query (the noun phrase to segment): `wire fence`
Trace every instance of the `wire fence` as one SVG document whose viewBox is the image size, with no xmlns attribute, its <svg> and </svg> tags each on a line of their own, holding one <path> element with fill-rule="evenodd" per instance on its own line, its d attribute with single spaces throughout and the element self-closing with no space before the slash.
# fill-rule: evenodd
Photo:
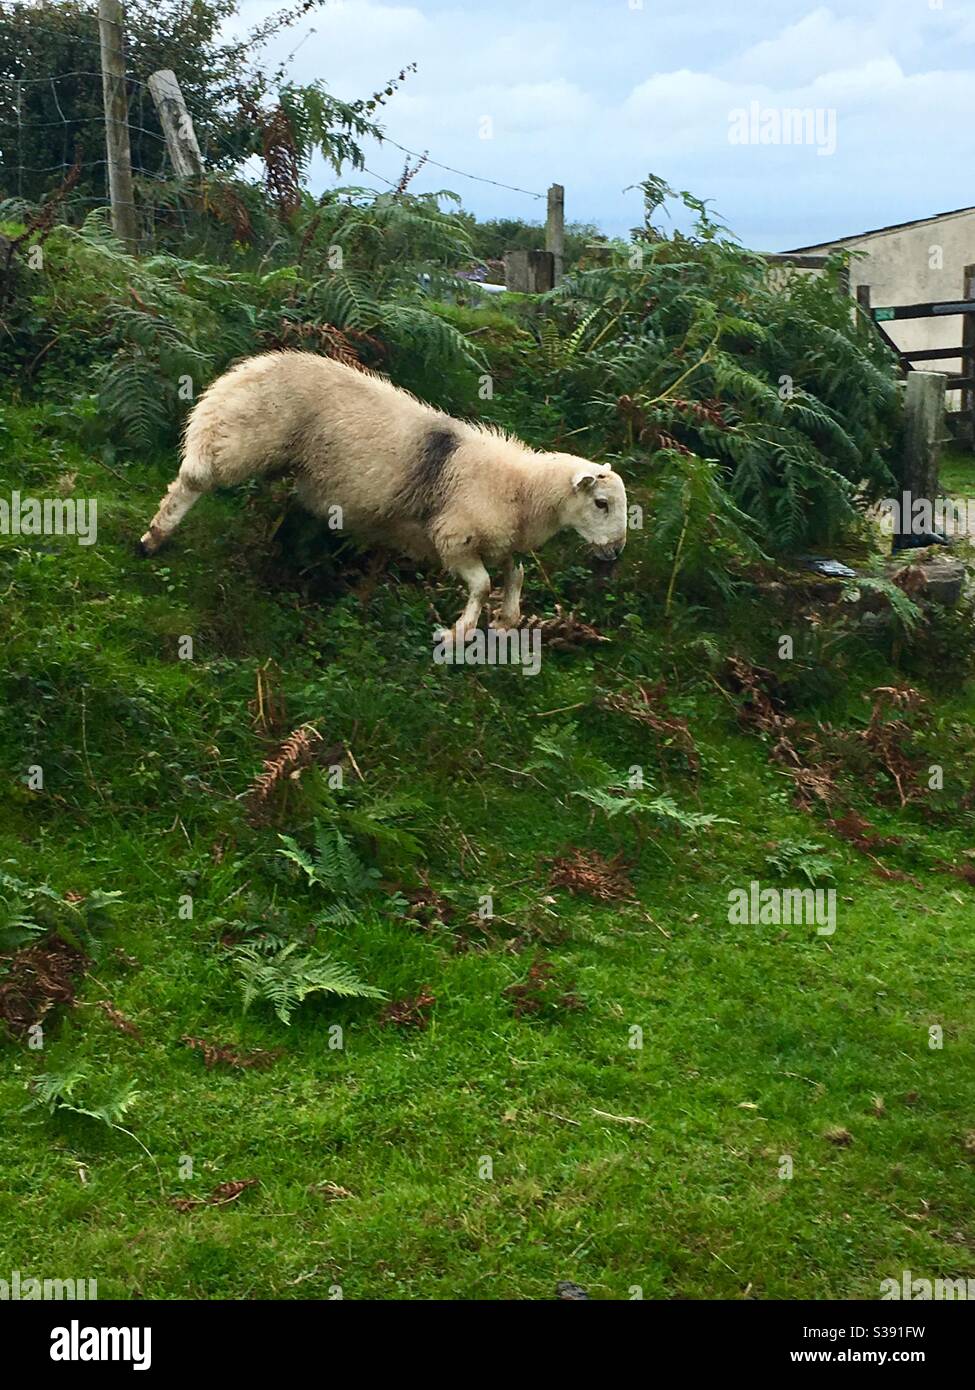
<svg viewBox="0 0 975 1390">
<path fill-rule="evenodd" d="M 94 65 L 55 74 L 0 76 L 0 197 L 36 202 L 55 191 L 76 167 L 80 188 L 70 194 L 72 205 L 108 206 L 106 140 L 101 69 Z M 133 172 L 138 182 L 138 206 L 150 229 L 160 214 L 185 222 L 185 212 L 171 198 L 163 202 L 152 197 L 151 185 L 165 183 L 175 177 L 164 135 L 147 122 L 155 118 L 155 104 L 146 81 L 127 75 L 128 126 Z M 195 124 L 205 167 L 217 167 L 239 173 L 249 156 L 213 123 L 214 112 L 184 91 L 184 99 Z M 380 150 L 388 147 L 466 180 L 507 190 L 537 200 L 546 195 L 459 168 L 409 148 L 384 133 L 379 142 Z M 59 161 L 36 163 L 30 161 L 31 132 L 62 130 Z M 387 189 L 396 189 L 401 182 L 365 165 L 361 171 Z M 99 50 L 99 41 L 74 34 L 73 40 Z M 39 143 L 48 151 L 59 141 L 44 136 Z M 50 33 L 58 32 L 32 23 L 31 28 Z"/>
<path fill-rule="evenodd" d="M 11 144 L 16 145 L 17 159 L 12 163 L 6 158 L 0 165 L 0 188 L 7 197 L 25 198 L 25 175 L 47 175 L 51 192 L 77 166 L 81 174 L 106 169 L 108 162 L 105 153 L 105 113 L 91 108 L 102 100 L 101 72 L 93 70 L 76 70 L 58 75 L 12 78 L 0 77 L 0 148 L 8 152 Z M 169 176 L 169 163 L 164 136 L 146 124 L 146 103 L 153 104 L 146 84 L 136 79 L 128 79 L 131 90 L 128 125 L 134 172 L 141 178 L 163 180 Z M 62 129 L 60 161 L 41 164 L 29 163 L 24 149 L 32 131 Z M 37 118 L 29 115 L 25 92 L 47 89 L 57 119 Z M 72 194 L 72 202 L 107 204 L 107 194 Z M 89 86 L 80 107 L 77 102 L 79 81 Z M 72 83 L 69 93 L 59 92 L 59 85 Z M 36 194 L 40 186 L 33 180 L 31 191 Z M 48 147 L 57 142 L 46 140 Z"/>
</svg>

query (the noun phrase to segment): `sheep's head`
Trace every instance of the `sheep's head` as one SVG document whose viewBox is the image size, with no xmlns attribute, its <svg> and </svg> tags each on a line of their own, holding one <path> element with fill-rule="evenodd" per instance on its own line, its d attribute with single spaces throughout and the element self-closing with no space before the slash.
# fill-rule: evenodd
<svg viewBox="0 0 975 1390">
<path fill-rule="evenodd" d="M 627 535 L 627 501 L 624 483 L 618 474 L 608 467 L 573 460 L 576 469 L 571 476 L 571 490 L 559 510 L 562 527 L 573 529 L 587 542 L 595 559 L 605 562 L 615 561 L 623 551 Z"/>
</svg>

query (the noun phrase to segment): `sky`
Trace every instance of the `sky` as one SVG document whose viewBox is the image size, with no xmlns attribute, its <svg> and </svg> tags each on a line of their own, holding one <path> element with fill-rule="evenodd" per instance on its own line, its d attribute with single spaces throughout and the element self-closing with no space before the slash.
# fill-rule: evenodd
<svg viewBox="0 0 975 1390">
<path fill-rule="evenodd" d="M 711 203 L 716 215 L 742 241 L 758 250 L 786 250 L 975 203 L 975 0 L 855 0 L 832 7 L 790 0 L 491 0 L 490 4 L 381 0 L 332 0 L 271 43 L 266 52 L 275 62 L 287 56 L 293 81 L 323 80 L 339 98 L 366 97 L 409 62 L 418 65 L 379 116 L 389 139 L 460 171 L 542 194 L 553 181 L 564 185 L 566 220 L 595 223 L 614 236 L 641 222 L 641 194 L 631 187 L 651 172 Z M 418 192 L 452 189 L 478 217 L 514 216 L 543 221 L 545 201 L 426 165 L 411 186 Z M 399 149 L 369 141 L 365 173 L 343 175 L 342 181 L 381 186 L 400 177 L 405 157 Z M 242 0 L 239 25 L 246 28 L 280 8 L 280 0 Z M 315 192 L 336 181 L 318 161 L 310 172 Z"/>
</svg>

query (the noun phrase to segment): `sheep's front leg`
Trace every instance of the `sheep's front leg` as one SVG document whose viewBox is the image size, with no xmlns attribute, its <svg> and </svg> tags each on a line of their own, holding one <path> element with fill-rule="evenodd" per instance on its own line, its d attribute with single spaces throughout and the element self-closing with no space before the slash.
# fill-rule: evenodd
<svg viewBox="0 0 975 1390">
<path fill-rule="evenodd" d="M 521 611 L 520 602 L 524 576 L 524 566 L 514 560 L 514 556 L 509 556 L 504 560 L 502 598 L 497 620 L 500 628 L 517 628 L 521 621 Z"/>
<path fill-rule="evenodd" d="M 455 562 L 450 567 L 468 585 L 468 598 L 467 603 L 453 630 L 455 642 L 463 642 L 469 632 L 476 629 L 481 612 L 490 594 L 491 582 L 489 574 L 478 556 Z"/>
</svg>

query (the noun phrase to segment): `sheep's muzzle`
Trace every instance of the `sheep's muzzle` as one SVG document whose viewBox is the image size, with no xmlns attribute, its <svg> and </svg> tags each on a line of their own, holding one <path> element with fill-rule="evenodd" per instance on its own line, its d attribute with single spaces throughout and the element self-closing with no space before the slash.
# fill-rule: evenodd
<svg viewBox="0 0 975 1390">
<path fill-rule="evenodd" d="M 613 564 L 619 559 L 624 547 L 624 542 L 602 546 L 592 546 L 590 552 L 591 558 L 595 564 L 604 566 Z"/>
</svg>

